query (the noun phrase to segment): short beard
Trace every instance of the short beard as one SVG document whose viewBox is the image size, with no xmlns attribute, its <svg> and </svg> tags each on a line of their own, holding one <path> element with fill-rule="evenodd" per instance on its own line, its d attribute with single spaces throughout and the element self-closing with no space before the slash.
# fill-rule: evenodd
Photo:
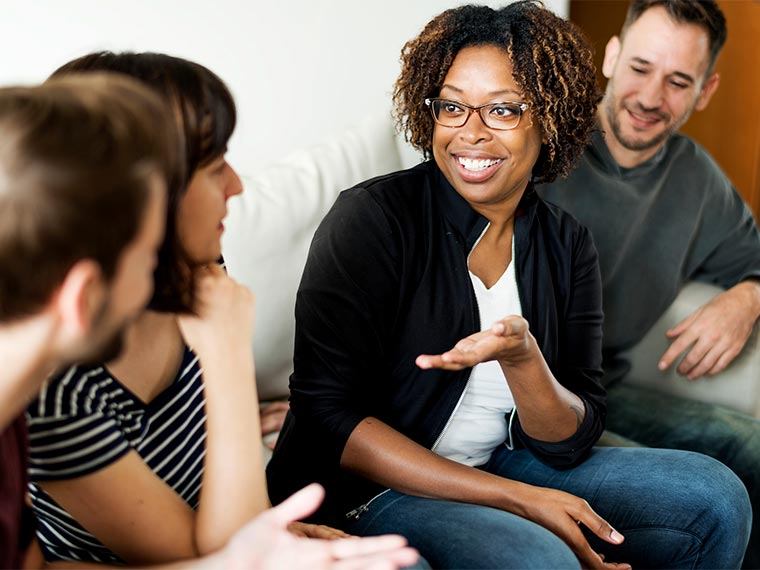
<svg viewBox="0 0 760 570">
<path fill-rule="evenodd" d="M 115 359 L 122 353 L 125 343 L 125 332 L 129 323 L 123 323 L 117 330 L 109 332 L 107 336 L 100 337 L 95 339 L 92 344 L 92 350 L 86 354 L 81 358 L 79 363 L 85 365 L 90 365 L 101 364 Z M 106 301 L 101 306 L 93 319 L 93 331 L 98 331 L 98 329 L 105 327 L 110 315 L 110 301 Z"/>
<path fill-rule="evenodd" d="M 614 136 L 623 147 L 631 151 L 644 151 L 649 150 L 660 145 L 677 130 L 680 125 L 674 125 L 669 128 L 667 128 L 658 135 L 653 138 L 646 140 L 625 137 L 622 130 L 619 117 L 615 112 L 611 105 L 607 105 L 607 115 L 609 124 Z"/>
<path fill-rule="evenodd" d="M 607 90 L 604 100 L 604 108 L 612 133 L 619 143 L 626 149 L 632 151 L 645 151 L 662 145 L 668 138 L 679 130 L 689 117 L 694 107 L 692 107 L 680 120 L 675 122 L 651 139 L 643 140 L 635 138 L 627 138 L 623 133 L 617 109 L 627 112 L 622 106 L 618 104 L 617 98 L 613 95 L 614 87 L 611 78 L 608 83 Z"/>
</svg>

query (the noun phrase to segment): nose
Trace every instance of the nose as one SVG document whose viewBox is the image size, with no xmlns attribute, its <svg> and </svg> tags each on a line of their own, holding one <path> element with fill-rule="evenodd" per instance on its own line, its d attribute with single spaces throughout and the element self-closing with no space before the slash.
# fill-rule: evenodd
<svg viewBox="0 0 760 570">
<path fill-rule="evenodd" d="M 652 110 L 659 108 L 663 101 L 663 93 L 662 84 L 660 78 L 652 76 L 642 83 L 638 92 L 638 102 L 643 109 Z"/>
<path fill-rule="evenodd" d="M 470 113 L 464 125 L 460 129 L 459 135 L 462 139 L 471 144 L 477 143 L 484 140 L 488 140 L 492 135 L 491 129 L 486 126 L 479 112 L 470 109 Z"/>
<path fill-rule="evenodd" d="M 236 171 L 228 164 L 225 173 L 226 180 L 225 183 L 225 199 L 242 193 L 243 189 L 242 181 Z"/>
</svg>

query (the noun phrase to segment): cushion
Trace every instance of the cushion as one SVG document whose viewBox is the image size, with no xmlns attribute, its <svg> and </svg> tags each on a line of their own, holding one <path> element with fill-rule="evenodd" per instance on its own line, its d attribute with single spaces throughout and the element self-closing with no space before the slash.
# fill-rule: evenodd
<svg viewBox="0 0 760 570">
<path fill-rule="evenodd" d="M 291 373 L 295 323 L 294 318 L 295 298 L 311 240 L 317 226 L 340 192 L 366 179 L 397 170 L 414 161 L 414 157 L 397 138 L 390 115 L 367 118 L 360 124 L 318 146 L 302 150 L 264 168 L 243 180 L 245 190 L 242 195 L 230 200 L 223 239 L 223 253 L 230 276 L 250 288 L 256 294 L 256 316 L 254 350 L 260 400 L 288 397 L 288 378 Z"/>
</svg>

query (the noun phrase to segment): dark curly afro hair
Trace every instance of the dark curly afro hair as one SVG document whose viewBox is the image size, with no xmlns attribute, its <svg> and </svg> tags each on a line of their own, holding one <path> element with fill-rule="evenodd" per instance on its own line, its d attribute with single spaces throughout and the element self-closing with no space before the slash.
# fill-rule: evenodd
<svg viewBox="0 0 760 570">
<path fill-rule="evenodd" d="M 512 62 L 514 79 L 523 91 L 525 100 L 530 106 L 532 119 L 538 122 L 545 139 L 541 152 L 533 171 L 534 182 L 551 182 L 559 176 L 566 175 L 582 152 L 595 123 L 595 109 L 600 96 L 596 84 L 592 48 L 577 26 L 557 16 L 535 1 L 523 0 L 496 10 L 483 6 L 468 5 L 448 10 L 435 17 L 418 36 L 405 44 L 401 56 L 402 70 L 394 86 L 393 97 L 397 126 L 407 140 L 427 158 L 431 157 L 434 122 L 424 102 L 425 98 L 438 96 L 442 84 L 458 52 L 467 46 L 494 45 L 503 49 Z"/>
</svg>

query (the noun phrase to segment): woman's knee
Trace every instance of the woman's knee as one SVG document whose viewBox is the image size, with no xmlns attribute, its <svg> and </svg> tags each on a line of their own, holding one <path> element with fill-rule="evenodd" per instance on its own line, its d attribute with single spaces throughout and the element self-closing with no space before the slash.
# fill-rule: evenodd
<svg viewBox="0 0 760 570">
<path fill-rule="evenodd" d="M 690 453 L 674 482 L 674 486 L 679 488 L 680 505 L 684 512 L 692 512 L 693 520 L 689 528 L 702 542 L 702 559 L 711 559 L 722 564 L 738 566 L 740 562 L 748 541 L 752 522 L 752 508 L 746 488 L 740 479 L 727 467 L 713 458 L 697 453 Z"/>
<path fill-rule="evenodd" d="M 565 543 L 547 529 L 511 513 L 488 507 L 470 504 L 419 498 L 389 492 L 375 511 L 374 516 L 355 529 L 360 534 L 398 533 L 403 535 L 433 567 L 456 568 L 578 568 L 579 564 L 573 553 Z"/>
</svg>

